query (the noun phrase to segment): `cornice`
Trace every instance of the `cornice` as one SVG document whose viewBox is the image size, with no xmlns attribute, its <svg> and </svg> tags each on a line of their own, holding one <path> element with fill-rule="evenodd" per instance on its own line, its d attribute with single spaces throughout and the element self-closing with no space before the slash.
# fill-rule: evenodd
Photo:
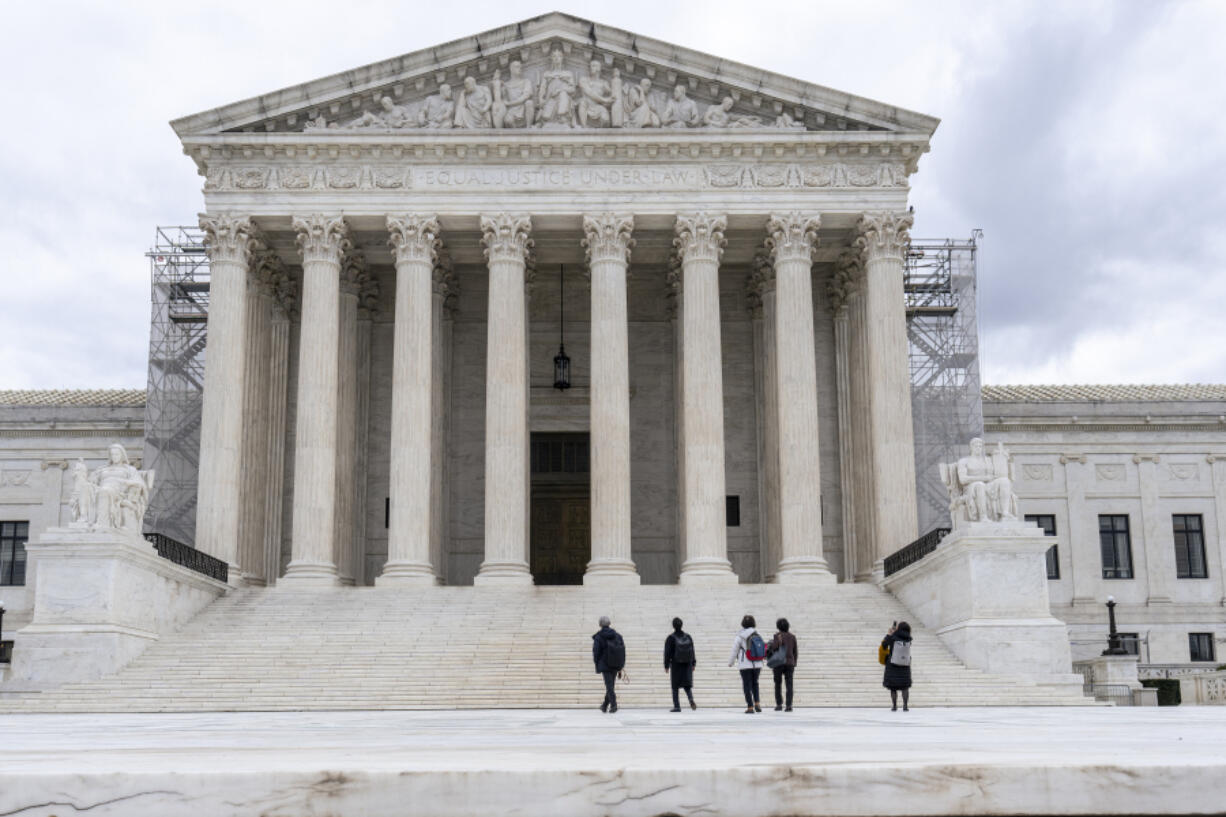
<svg viewBox="0 0 1226 817">
<path fill-rule="evenodd" d="M 1056 422 L 1052 423 L 984 423 L 984 432 L 1012 433 L 1043 432 L 1093 433 L 1104 432 L 1203 432 L 1226 433 L 1226 426 L 1216 422 L 1212 423 L 1115 423 Z"/>
</svg>

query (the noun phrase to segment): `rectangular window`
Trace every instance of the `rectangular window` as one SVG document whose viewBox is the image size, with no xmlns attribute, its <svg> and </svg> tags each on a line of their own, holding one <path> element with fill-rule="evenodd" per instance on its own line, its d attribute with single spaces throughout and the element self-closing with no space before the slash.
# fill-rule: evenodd
<svg viewBox="0 0 1226 817">
<path fill-rule="evenodd" d="M 1214 638 L 1212 633 L 1189 633 L 1190 661 L 1205 661 L 1210 662 L 1215 661 Z"/>
<path fill-rule="evenodd" d="M 25 521 L 13 521 L 9 522 L 0 522 L 0 585 L 25 585 L 26 553 L 25 545 L 28 539 L 29 522 Z"/>
<path fill-rule="evenodd" d="M 1129 528 L 1129 517 L 1125 515 L 1099 515 L 1100 542 L 1102 558 L 1102 571 L 1104 579 L 1133 579 L 1133 574 Z"/>
<path fill-rule="evenodd" d="M 1172 518 L 1175 553 L 1178 578 L 1208 578 L 1207 571 L 1203 531 L 1203 520 L 1201 514 L 1174 514 Z"/>
<path fill-rule="evenodd" d="M 1037 524 L 1044 532 L 1045 536 L 1056 536 L 1056 524 L 1054 515 L 1025 515 L 1024 520 Z M 1048 580 L 1056 580 L 1060 578 L 1059 570 L 1058 549 L 1057 545 L 1051 545 L 1046 554 L 1047 576 Z"/>
<path fill-rule="evenodd" d="M 1131 633 L 1119 632 L 1118 634 L 1120 639 L 1121 644 L 1127 655 L 1139 655 L 1139 633 Z"/>
<path fill-rule="evenodd" d="M 729 527 L 740 527 L 740 514 L 739 495 L 726 496 L 726 525 Z"/>
</svg>

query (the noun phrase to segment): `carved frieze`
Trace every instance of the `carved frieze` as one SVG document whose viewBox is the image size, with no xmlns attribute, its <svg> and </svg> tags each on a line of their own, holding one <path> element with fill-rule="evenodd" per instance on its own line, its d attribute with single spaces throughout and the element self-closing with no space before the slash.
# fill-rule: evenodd
<svg viewBox="0 0 1226 817">
<path fill-rule="evenodd" d="M 1112 463 L 1094 465 L 1096 478 L 1100 481 L 1117 482 L 1123 482 L 1126 477 L 1126 470 L 1124 464 Z"/>
<path fill-rule="evenodd" d="M 1024 478 L 1028 481 L 1041 482 L 1051 482 L 1053 479 L 1053 466 L 1049 464 L 1042 464 L 1031 463 L 1023 465 L 1022 470 Z"/>
</svg>

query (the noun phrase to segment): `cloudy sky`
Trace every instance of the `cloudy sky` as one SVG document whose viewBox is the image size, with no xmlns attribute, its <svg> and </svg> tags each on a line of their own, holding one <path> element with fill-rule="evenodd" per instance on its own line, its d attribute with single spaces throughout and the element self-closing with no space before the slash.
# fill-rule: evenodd
<svg viewBox="0 0 1226 817">
<path fill-rule="evenodd" d="M 963 237 L 982 227 L 980 318 L 985 383 L 1226 382 L 1226 2 L 770 2 L 495 2 L 263 1 L 69 3 L 45 0 L 6 4 L 0 39 L 0 107 L 7 123 L 0 131 L 0 388 L 143 387 L 148 338 L 149 267 L 143 255 L 158 224 L 192 223 L 202 204 L 201 181 L 167 124 L 170 119 L 558 9 L 657 38 L 940 117 L 942 123 L 913 183 L 917 237 Z"/>
</svg>

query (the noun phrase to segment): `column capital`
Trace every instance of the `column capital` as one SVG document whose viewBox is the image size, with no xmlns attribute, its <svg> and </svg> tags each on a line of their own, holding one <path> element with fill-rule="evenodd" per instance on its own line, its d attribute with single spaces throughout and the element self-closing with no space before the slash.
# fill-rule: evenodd
<svg viewBox="0 0 1226 817">
<path fill-rule="evenodd" d="M 258 229 L 248 216 L 229 213 L 200 213 L 199 224 L 205 235 L 205 245 L 211 262 L 223 262 L 228 261 L 245 265 L 249 263 L 250 257 L 261 245 Z"/>
<path fill-rule="evenodd" d="M 632 234 L 634 223 L 633 215 L 607 212 L 593 215 L 584 215 L 582 224 L 585 237 L 580 241 L 586 252 L 586 259 L 588 264 L 604 261 L 618 261 L 628 265 L 630 260 L 631 251 L 635 244 Z"/>
<path fill-rule="evenodd" d="M 772 214 L 767 221 L 765 247 L 770 252 L 772 261 L 776 263 L 791 261 L 802 261 L 806 264 L 811 264 L 818 241 L 817 232 L 820 226 L 820 217 L 816 215 L 810 216 L 795 211 L 787 214 Z"/>
<path fill-rule="evenodd" d="M 503 213 L 480 216 L 480 223 L 485 256 L 489 262 L 508 260 L 527 264 L 534 242 L 530 236 L 532 227 L 530 215 L 524 214 Z"/>
<path fill-rule="evenodd" d="M 846 314 L 848 301 L 859 292 L 862 269 L 861 259 L 858 254 L 849 250 L 841 254 L 835 263 L 835 268 L 827 283 L 827 299 L 831 313 L 836 317 Z"/>
<path fill-rule="evenodd" d="M 856 229 L 857 235 L 854 244 L 861 252 L 865 262 L 890 257 L 901 259 L 909 246 L 910 238 L 909 230 L 913 223 L 912 213 L 884 211 L 863 214 L 859 220 Z"/>
<path fill-rule="evenodd" d="M 752 317 L 758 318 L 762 317 L 762 309 L 763 299 L 766 294 L 775 291 L 775 272 L 769 252 L 766 248 L 760 247 L 755 252 L 753 260 L 753 270 L 747 278 L 746 283 L 746 290 L 749 310 Z"/>
<path fill-rule="evenodd" d="M 351 247 L 344 252 L 341 260 L 340 283 L 342 294 L 351 295 L 358 297 L 370 278 L 363 251 L 359 248 Z"/>
<path fill-rule="evenodd" d="M 443 297 L 445 302 L 454 295 L 456 290 L 456 281 L 450 256 L 446 251 L 440 251 L 435 259 L 432 270 L 432 282 L 434 294 Z"/>
<path fill-rule="evenodd" d="M 726 241 L 724 234 L 727 226 L 726 216 L 700 212 L 692 214 L 677 215 L 675 227 L 676 237 L 673 242 L 683 263 L 690 260 L 708 260 L 718 262 L 721 258 Z"/>
<path fill-rule="evenodd" d="M 272 249 L 264 248 L 256 252 L 252 262 L 252 276 L 262 293 L 272 298 L 275 317 L 289 317 L 296 313 L 299 298 L 298 287 L 289 274 L 280 256 Z"/>
<path fill-rule="evenodd" d="M 340 265 L 342 255 L 351 245 L 348 226 L 343 217 L 320 214 L 311 214 L 303 216 L 293 216 L 292 225 L 297 234 L 297 243 L 304 262 L 328 262 Z"/>
<path fill-rule="evenodd" d="M 442 246 L 439 223 L 434 215 L 413 213 L 408 213 L 397 216 L 388 215 L 386 222 L 390 236 L 389 244 L 393 249 L 394 259 L 397 264 L 412 261 L 426 261 L 434 263 Z"/>
<path fill-rule="evenodd" d="M 665 280 L 666 311 L 670 319 L 676 318 L 683 288 L 683 278 L 681 268 L 681 258 L 675 249 L 670 253 Z"/>
</svg>

